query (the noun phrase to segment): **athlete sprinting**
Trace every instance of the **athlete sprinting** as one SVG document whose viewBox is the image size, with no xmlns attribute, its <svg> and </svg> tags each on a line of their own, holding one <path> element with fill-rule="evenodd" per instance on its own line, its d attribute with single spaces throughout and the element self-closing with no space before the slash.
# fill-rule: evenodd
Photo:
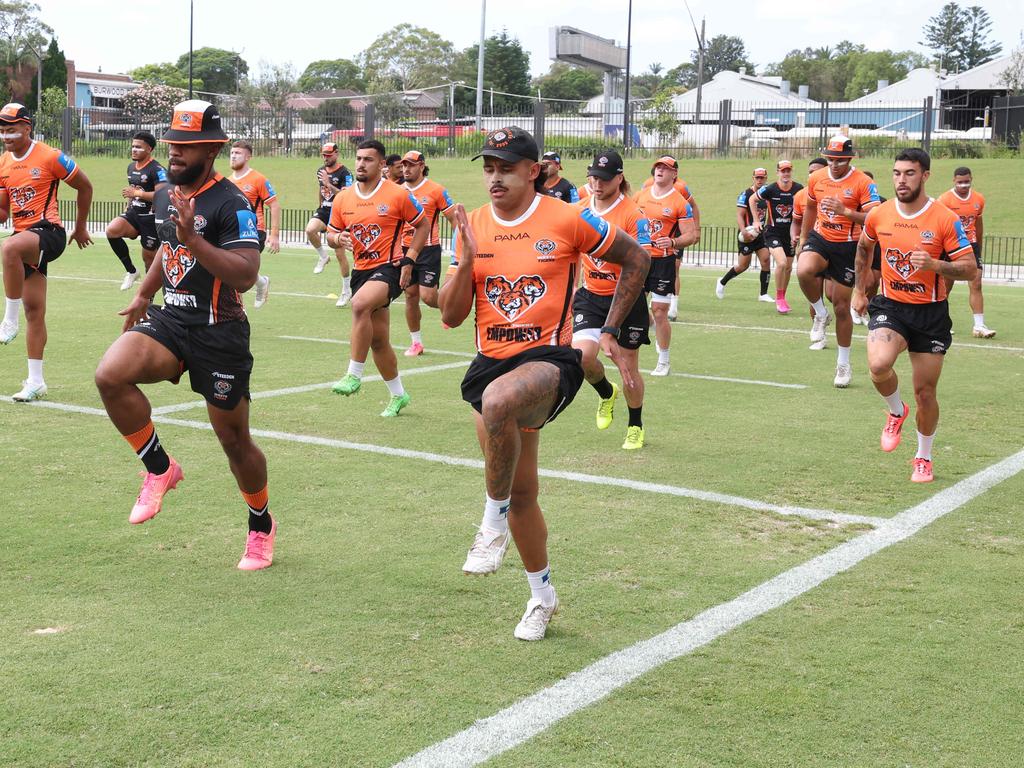
<svg viewBox="0 0 1024 768">
<path fill-rule="evenodd" d="M 690 245 L 700 241 L 700 208 L 687 183 L 678 176 L 679 163 L 670 156 L 664 156 L 663 161 L 671 165 L 677 174 L 673 185 L 686 201 L 690 205 L 695 236 Z M 676 321 L 678 317 L 678 303 L 681 286 L 680 268 L 683 256 L 683 250 L 679 248 L 676 252 L 676 268 L 673 292 L 670 299 L 667 317 L 669 321 Z M 656 166 L 651 168 L 650 177 L 645 180 L 641 188 L 645 190 L 654 184 Z"/>
<path fill-rule="evenodd" d="M 767 204 L 763 240 L 775 264 L 776 308 L 780 314 L 788 314 L 791 310 L 786 298 L 786 293 L 791 274 L 794 252 L 791 234 L 794 204 L 794 196 L 802 190 L 804 186 L 792 180 L 792 163 L 787 160 L 782 160 L 777 163 L 777 182 L 758 188 L 756 196 Z M 754 204 L 751 200 L 750 210 L 753 214 Z"/>
<path fill-rule="evenodd" d="M 151 156 L 157 141 L 150 131 L 139 131 L 133 134 L 131 145 L 131 162 L 127 169 L 128 185 L 121 190 L 122 197 L 127 201 L 126 210 L 108 224 L 105 234 L 112 249 L 126 271 L 120 290 L 128 290 L 139 278 L 139 274 L 131 259 L 128 246 L 124 239 L 140 238 L 145 272 L 153 261 L 158 243 L 152 210 L 152 201 L 157 185 L 167 182 L 166 172 L 162 165 Z"/>
<path fill-rule="evenodd" d="M 769 279 L 771 275 L 769 249 L 765 241 L 764 230 L 768 206 L 766 200 L 758 195 L 767 184 L 767 170 L 763 168 L 755 168 L 752 175 L 752 184 L 739 194 L 736 204 L 736 214 L 738 231 L 738 250 L 739 254 L 737 266 L 731 268 L 715 283 L 716 296 L 720 299 L 724 299 L 725 287 L 732 279 L 745 272 L 750 266 L 752 254 L 756 254 L 760 265 L 759 290 L 758 301 L 771 302 L 768 292 Z"/>
<path fill-rule="evenodd" d="M 249 165 L 253 152 L 252 143 L 240 139 L 232 144 L 229 157 L 232 173 L 229 180 L 236 185 L 249 203 L 257 218 L 257 229 L 259 240 L 259 250 L 262 255 L 265 247 L 272 253 L 279 253 L 280 247 L 281 207 L 275 191 L 267 178 Z M 254 308 L 260 309 L 269 297 L 270 277 L 260 274 L 255 285 Z M 266 225 L 265 208 L 269 208 L 271 224 L 269 234 Z"/>
</svg>

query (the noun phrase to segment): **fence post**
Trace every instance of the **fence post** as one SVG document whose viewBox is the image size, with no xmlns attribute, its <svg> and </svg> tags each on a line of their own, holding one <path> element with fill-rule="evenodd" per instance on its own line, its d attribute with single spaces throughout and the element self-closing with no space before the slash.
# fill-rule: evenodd
<svg viewBox="0 0 1024 768">
<path fill-rule="evenodd" d="M 533 133 L 539 149 L 542 153 L 544 150 L 545 116 L 545 105 L 539 100 L 535 100 L 534 105 L 534 128 Z"/>
<path fill-rule="evenodd" d="M 829 129 L 829 101 L 824 101 L 821 107 L 821 123 L 819 127 L 819 144 L 818 151 L 827 144 L 830 132 Z"/>
<path fill-rule="evenodd" d="M 455 152 L 455 125 L 456 127 L 455 115 L 454 84 L 451 84 L 449 91 L 449 109 L 448 142 L 448 156 L 454 156 Z"/>
<path fill-rule="evenodd" d="M 727 155 L 729 151 L 729 139 L 731 131 L 731 100 L 724 100 L 720 102 L 719 117 L 718 145 L 717 150 L 720 155 Z"/>
<path fill-rule="evenodd" d="M 292 150 L 292 145 L 294 122 L 294 110 L 287 106 L 285 110 L 284 133 L 284 148 L 285 154 L 291 154 Z"/>
<path fill-rule="evenodd" d="M 930 153 L 931 149 L 931 142 L 933 114 L 934 98 L 930 96 L 924 100 L 924 117 L 922 135 L 922 148 L 926 151 Z"/>
<path fill-rule="evenodd" d="M 68 155 L 72 154 L 73 126 L 72 120 L 73 116 L 73 109 L 70 107 L 66 107 L 63 111 L 63 115 L 61 135 L 61 141 L 62 151 Z"/>
<path fill-rule="evenodd" d="M 368 140 L 374 138 L 375 132 L 375 107 L 372 100 L 366 103 L 364 110 L 363 129 L 363 138 Z"/>
</svg>

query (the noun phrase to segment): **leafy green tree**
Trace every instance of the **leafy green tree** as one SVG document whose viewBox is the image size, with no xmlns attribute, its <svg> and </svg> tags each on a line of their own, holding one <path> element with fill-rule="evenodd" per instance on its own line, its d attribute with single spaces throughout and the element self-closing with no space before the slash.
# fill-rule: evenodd
<svg viewBox="0 0 1024 768">
<path fill-rule="evenodd" d="M 159 121 L 169 123 L 172 115 L 174 106 L 187 97 L 187 92 L 183 89 L 161 84 L 146 83 L 124 95 L 123 102 L 125 111 L 143 121 Z"/>
<path fill-rule="evenodd" d="M 678 132 L 678 124 L 671 92 L 664 90 L 658 93 L 648 107 L 642 112 L 637 115 L 636 123 L 641 130 L 657 135 L 658 147 L 662 148 L 674 146 Z"/>
<path fill-rule="evenodd" d="M 156 64 L 149 64 L 130 70 L 129 74 L 135 81 L 169 86 L 171 87 L 187 89 L 188 85 L 187 69 L 183 72 L 173 63 L 168 62 Z M 197 78 L 194 73 L 193 82 L 193 89 L 198 90 L 204 90 L 204 83 L 202 78 Z"/>
<path fill-rule="evenodd" d="M 765 74 L 779 76 L 789 81 L 794 89 L 803 84 L 809 85 L 810 97 L 822 101 L 832 101 L 854 99 L 874 90 L 880 78 L 894 82 L 904 78 L 910 70 L 927 64 L 927 59 L 920 54 L 910 51 L 869 51 L 862 45 L 843 41 L 833 48 L 808 48 L 790 51 L 782 61 L 765 67 Z"/>
<path fill-rule="evenodd" d="M 603 86 L 601 77 L 595 72 L 563 62 L 554 62 L 547 73 L 534 79 L 532 83 L 532 90 L 540 92 L 544 99 L 560 99 L 576 101 L 585 101 L 602 92 Z"/>
<path fill-rule="evenodd" d="M 932 51 L 942 67 L 950 71 L 959 71 L 964 63 L 964 28 L 968 22 L 966 12 L 955 2 L 948 2 L 940 10 L 938 14 L 929 18 L 923 29 L 924 40 L 919 43 Z"/>
<path fill-rule="evenodd" d="M 331 99 L 326 100 L 316 107 L 300 110 L 299 114 L 304 123 L 311 124 L 330 124 L 336 129 L 350 129 L 356 126 L 356 114 L 347 99 Z"/>
<path fill-rule="evenodd" d="M 248 64 L 236 52 L 215 48 L 205 47 L 193 51 L 192 65 L 194 90 L 198 90 L 194 83 L 197 78 L 203 80 L 203 90 L 209 93 L 226 94 L 233 94 L 237 92 L 240 83 L 249 71 Z M 176 66 L 186 77 L 186 88 L 189 64 L 187 52 L 176 61 Z"/>
<path fill-rule="evenodd" d="M 704 64 L 704 77 L 706 82 L 722 71 L 737 71 L 744 66 L 749 74 L 754 74 L 755 67 L 749 60 L 743 40 L 736 36 L 718 35 L 707 41 Z M 695 49 L 691 54 L 691 61 L 695 73 L 699 62 L 699 52 Z"/>
<path fill-rule="evenodd" d="M 35 132 L 45 137 L 45 141 L 58 144 L 62 127 L 62 120 L 63 110 L 67 105 L 66 84 L 64 88 L 54 86 L 44 89 L 41 102 L 41 108 L 35 117 Z"/>
<path fill-rule="evenodd" d="M 484 56 L 484 89 L 528 96 L 531 92 L 531 81 L 529 73 L 529 56 L 516 38 L 512 37 L 504 30 L 485 39 Z M 478 53 L 478 46 L 471 46 L 459 54 L 451 69 L 450 79 L 464 82 L 469 87 L 456 89 L 456 105 L 463 110 L 475 111 Z M 522 107 L 524 100 L 499 94 L 492 94 L 484 93 L 485 110 L 493 103 L 495 111 L 503 111 L 511 108 Z"/>
<path fill-rule="evenodd" d="M 928 60 L 922 55 L 911 51 L 895 52 L 886 50 L 875 52 L 866 52 L 856 57 L 852 73 L 845 87 L 844 95 L 847 100 L 853 100 L 876 90 L 878 80 L 887 80 L 892 83 L 903 79 L 911 69 L 927 66 Z"/>
<path fill-rule="evenodd" d="M 349 89 L 359 92 L 365 91 L 366 87 L 359 65 L 348 59 L 341 58 L 332 60 L 319 60 L 311 62 L 302 73 L 298 80 L 298 89 L 303 92 L 333 90 Z"/>
<path fill-rule="evenodd" d="M 1019 45 L 1011 51 L 1010 58 L 1010 64 L 1000 77 L 1000 84 L 1007 88 L 1013 95 L 1019 95 L 1024 94 L 1024 34 L 1022 34 Z"/>
<path fill-rule="evenodd" d="M 0 2 L 0 94 L 5 102 L 12 101 L 29 102 L 29 94 L 34 92 L 34 84 L 38 63 L 33 50 L 43 53 L 54 31 L 38 17 L 40 9 L 38 5 L 24 0 L 15 0 L 11 2 Z"/>
<path fill-rule="evenodd" d="M 49 45 L 43 53 L 44 59 L 42 63 L 42 85 L 44 95 L 49 88 L 58 88 L 65 96 L 65 106 L 66 104 L 67 78 L 66 63 L 64 54 L 57 44 L 56 38 L 51 38 Z M 37 93 L 37 81 L 34 77 L 32 84 L 32 89 L 28 97 L 28 103 L 34 105 L 38 102 Z"/>
<path fill-rule="evenodd" d="M 375 39 L 369 47 L 358 56 L 358 62 L 368 83 L 374 84 L 382 91 L 409 90 L 442 84 L 447 78 L 455 55 L 452 44 L 433 31 L 406 23 L 402 23 Z"/>
<path fill-rule="evenodd" d="M 696 86 L 697 78 L 697 66 L 689 62 L 683 62 L 677 66 L 666 71 L 662 81 L 663 86 L 669 86 L 681 89 L 688 90 Z"/>
<path fill-rule="evenodd" d="M 989 39 L 992 22 L 987 12 L 980 6 L 975 5 L 968 8 L 965 13 L 966 23 L 963 32 L 963 42 L 961 47 L 964 69 L 970 69 L 990 61 L 1002 51 L 1002 45 Z"/>
</svg>

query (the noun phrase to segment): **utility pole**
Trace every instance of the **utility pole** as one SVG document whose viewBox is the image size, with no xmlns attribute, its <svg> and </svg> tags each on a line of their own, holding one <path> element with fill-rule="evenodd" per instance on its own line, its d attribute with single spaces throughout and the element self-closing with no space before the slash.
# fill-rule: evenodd
<svg viewBox="0 0 1024 768">
<path fill-rule="evenodd" d="M 190 14 L 189 37 L 189 57 L 188 80 L 188 93 L 189 99 L 193 99 L 193 37 L 194 15 L 194 0 L 190 0 Z"/>
<path fill-rule="evenodd" d="M 701 118 L 701 108 L 703 79 L 705 55 L 705 27 L 706 19 L 702 18 L 701 32 L 699 40 L 697 86 L 695 121 L 699 125 Z"/>
<path fill-rule="evenodd" d="M 486 7 L 486 0 L 482 0 L 481 18 L 480 39 L 478 51 L 478 56 L 476 102 L 476 122 L 475 126 L 477 133 L 482 130 L 483 87 L 484 64 L 485 50 L 485 29 Z"/>
<path fill-rule="evenodd" d="M 627 53 L 625 75 L 624 106 L 623 125 L 623 140 L 624 148 L 628 150 L 630 146 L 630 109 L 629 105 L 630 87 L 631 42 L 631 30 L 632 0 L 629 0 L 628 6 L 627 29 Z"/>
</svg>

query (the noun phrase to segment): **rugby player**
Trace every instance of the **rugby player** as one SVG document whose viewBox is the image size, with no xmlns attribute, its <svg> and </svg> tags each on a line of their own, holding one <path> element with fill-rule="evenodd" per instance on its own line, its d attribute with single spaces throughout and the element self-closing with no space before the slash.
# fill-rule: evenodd
<svg viewBox="0 0 1024 768">
<path fill-rule="evenodd" d="M 322 273 L 331 256 L 321 242 L 321 233 L 325 231 L 329 223 L 332 202 L 337 193 L 353 183 L 352 174 L 339 160 L 339 149 L 337 143 L 329 142 L 322 145 L 321 152 L 324 163 L 317 171 L 319 189 L 318 196 L 318 207 L 307 224 L 306 231 L 307 238 L 318 253 L 318 260 L 313 270 L 314 274 Z M 351 297 L 349 265 L 343 247 L 334 248 L 342 278 L 342 284 L 336 306 L 343 307 L 348 303 Z"/>
<path fill-rule="evenodd" d="M 160 140 L 168 145 L 168 184 L 158 188 L 153 204 L 160 245 L 160 264 L 147 272 L 133 301 L 120 314 L 124 316 L 123 333 L 105 352 L 94 379 L 110 419 L 146 466 L 142 488 L 128 519 L 131 524 L 145 523 L 160 512 L 165 494 L 183 480 L 182 468 L 166 452 L 153 426 L 150 401 L 137 385 L 166 381 L 176 383 L 187 369 L 192 390 L 204 396 L 210 421 L 248 509 L 248 531 L 244 553 L 237 567 L 242 570 L 259 570 L 271 566 L 277 527 L 269 509 L 266 459 L 249 434 L 249 383 L 253 360 L 249 346 L 249 325 L 239 296 L 256 282 L 260 260 L 256 216 L 237 188 L 214 169 L 214 161 L 229 137 L 222 131 L 217 107 L 203 100 L 187 100 L 175 106 L 170 127 Z M 151 306 L 151 300 L 162 287 L 164 306 Z"/>
<path fill-rule="evenodd" d="M 404 179 L 404 167 L 402 161 L 402 156 L 395 154 L 388 154 L 385 159 L 386 171 L 386 178 L 396 184 L 402 185 Z"/>
<path fill-rule="evenodd" d="M 421 298 L 426 305 L 436 308 L 441 265 L 441 248 L 438 229 L 438 215 L 442 214 L 453 224 L 452 211 L 453 202 L 446 188 L 428 178 L 429 170 L 423 154 L 417 151 L 409 151 L 402 159 L 405 187 L 421 205 L 430 224 L 428 239 L 413 267 L 411 282 L 405 290 L 405 317 L 411 336 L 410 347 L 404 351 L 404 356 L 416 356 L 423 353 L 421 325 L 422 314 L 419 304 Z M 415 230 L 410 226 L 405 229 L 402 246 L 404 255 L 411 245 Z"/>
<path fill-rule="evenodd" d="M 621 266 L 584 254 L 582 265 L 583 283 L 573 297 L 573 329 L 572 346 L 581 352 L 585 377 L 598 393 L 599 401 L 596 417 L 597 429 L 605 430 L 612 424 L 619 387 L 608 381 L 604 366 L 598 359 L 601 335 L 621 271 Z M 650 245 L 649 223 L 631 197 L 629 184 L 623 175 L 623 162 L 618 152 L 610 149 L 597 154 L 587 171 L 589 184 L 594 191 L 587 201 L 579 205 L 625 233 L 642 246 Z M 639 369 L 639 347 L 650 343 L 649 334 L 650 315 L 647 308 L 646 296 L 641 293 L 625 319 L 618 337 L 621 354 L 630 372 L 631 385 L 625 386 L 625 400 L 630 414 L 623 449 L 634 450 L 644 447 L 644 435 L 642 413 L 644 385 Z"/>
<path fill-rule="evenodd" d="M 48 264 L 60 256 L 69 242 L 74 241 L 81 250 L 92 243 L 86 226 L 93 190 L 90 181 L 73 160 L 58 150 L 32 139 L 33 123 L 28 109 L 19 103 L 10 103 L 0 108 L 0 135 L 5 151 L 0 158 L 0 223 L 12 217 L 14 233 L 0 245 L 6 302 L 3 319 L 0 323 L 0 344 L 9 344 L 20 331 L 20 312 L 24 305 L 27 328 L 26 337 L 28 376 L 12 399 L 18 403 L 41 399 L 48 392 L 43 373 L 44 349 L 47 341 L 46 310 Z M 63 226 L 58 207 L 58 188 L 61 180 L 77 191 L 75 226 L 69 238 Z"/>
<path fill-rule="evenodd" d="M 791 273 L 794 254 L 791 232 L 794 204 L 794 196 L 802 190 L 804 186 L 792 180 L 792 163 L 787 160 L 780 160 L 777 164 L 777 182 L 761 187 L 756 191 L 756 197 L 766 202 L 766 222 L 763 234 L 763 240 L 775 264 L 776 308 L 780 314 L 788 314 L 791 310 L 786 299 L 786 293 Z M 754 213 L 755 201 L 750 200 L 751 213 Z"/>
<path fill-rule="evenodd" d="M 458 225 L 455 258 L 439 297 L 443 323 L 458 327 L 474 309 L 478 353 L 462 382 L 462 397 L 474 407 L 477 432 L 485 460 L 486 501 L 482 523 L 462 569 L 468 574 L 490 574 L 499 568 L 511 536 L 516 542 L 532 593 L 524 614 L 514 631 L 515 638 L 531 641 L 543 639 L 550 618 L 558 611 L 558 599 L 550 579 L 546 523 L 537 500 L 539 430 L 569 405 L 585 378 L 578 351 L 569 347 L 572 298 L 580 252 L 622 268 L 600 338 L 601 350 L 615 362 L 626 386 L 633 386 L 632 375 L 616 339 L 641 293 L 648 264 L 648 254 L 628 236 L 586 210 L 542 196 L 538 147 L 530 133 L 511 126 L 490 132 L 479 156 L 484 158 L 483 177 L 491 202 L 467 215 L 459 204 L 454 211 Z"/>
<path fill-rule="evenodd" d="M 670 156 L 663 157 L 666 162 L 670 161 L 676 173 L 676 177 L 673 185 L 691 207 L 695 237 L 691 245 L 699 241 L 700 237 L 700 209 L 686 182 L 678 176 L 678 162 Z M 679 270 L 684 252 L 679 249 L 676 253 L 676 268 L 673 292 L 670 298 L 669 307 L 667 316 L 669 321 L 675 321 L 678 317 L 678 300 L 681 286 Z M 646 190 L 654 184 L 655 168 L 652 167 L 650 175 L 643 183 L 642 189 Z M 581 194 L 581 200 L 585 198 Z"/>
<path fill-rule="evenodd" d="M 127 272 L 119 290 L 128 290 L 140 277 L 132 261 L 126 239 L 140 238 L 145 272 L 149 269 L 158 245 L 152 211 L 152 201 L 156 186 L 167 181 L 165 168 L 151 156 L 156 144 L 156 138 L 148 131 L 139 131 L 133 134 L 130 150 L 132 161 L 127 168 L 128 185 L 122 189 L 121 194 L 127 202 L 126 210 L 108 224 L 105 233 L 111 248 Z"/>
<path fill-rule="evenodd" d="M 824 342 L 831 317 L 823 302 L 819 276 L 826 276 L 833 281 L 831 300 L 836 314 L 837 364 L 833 383 L 836 388 L 848 388 L 852 377 L 850 357 L 853 323 L 850 311 L 850 298 L 854 281 L 854 258 L 861 229 L 868 212 L 880 203 L 876 185 L 865 174 L 851 165 L 855 152 L 852 140 L 842 135 L 833 136 L 822 153 L 827 158 L 828 168 L 812 173 L 807 186 L 806 211 L 802 221 L 798 277 L 803 293 L 813 306 L 815 315 L 810 333 L 811 344 Z"/>
<path fill-rule="evenodd" d="M 730 268 L 725 275 L 717 281 L 715 286 L 716 296 L 720 299 L 724 298 L 726 284 L 749 268 L 751 261 L 751 255 L 756 253 L 760 266 L 759 287 L 759 301 L 772 302 L 767 292 L 771 274 L 769 250 L 765 242 L 763 229 L 768 206 L 766 201 L 758 195 L 767 183 L 767 169 L 757 167 L 752 173 L 752 184 L 741 192 L 737 199 L 738 251 L 739 255 L 737 266 Z M 757 233 L 751 235 L 751 230 Z"/>
<path fill-rule="evenodd" d="M 281 207 L 275 191 L 267 178 L 249 166 L 253 151 L 252 143 L 240 139 L 232 144 L 229 157 L 232 173 L 229 180 L 237 186 L 249 203 L 257 218 L 257 228 L 259 239 L 259 250 L 262 255 L 265 247 L 272 253 L 279 253 L 280 246 Z M 258 309 L 262 307 L 269 295 L 269 277 L 261 274 L 258 278 L 255 287 L 254 307 Z M 264 208 L 270 208 L 271 227 L 268 237 Z"/>
<path fill-rule="evenodd" d="M 897 198 L 870 210 L 858 241 L 856 253 L 856 283 L 852 298 L 853 307 L 862 315 L 869 305 L 864 288 L 870 278 L 872 253 L 877 242 L 882 252 L 881 293 L 871 300 L 867 353 L 871 379 L 890 410 L 880 438 L 882 451 L 892 452 L 899 445 L 903 423 L 910 412 L 902 398 L 894 365 L 901 352 L 908 350 L 916 402 L 917 446 L 911 479 L 914 483 L 933 481 L 932 450 L 939 414 L 936 391 L 945 355 L 952 343 L 946 284 L 950 280 L 972 281 L 978 271 L 977 261 L 959 216 L 927 196 L 924 186 L 930 174 L 930 157 L 923 149 L 907 149 L 897 154 L 892 174 Z"/>
<path fill-rule="evenodd" d="M 554 151 L 549 151 L 544 153 L 541 159 L 542 173 L 544 180 L 543 194 L 571 203 L 579 202 L 579 195 L 575 186 L 570 182 L 559 175 L 562 169 L 560 154 Z"/>
<path fill-rule="evenodd" d="M 801 190 L 794 195 L 794 203 L 793 218 L 790 235 L 795 256 L 795 262 L 799 264 L 799 256 L 798 247 L 806 203 L 807 190 L 805 185 Z M 808 178 L 816 171 L 826 167 L 829 163 L 823 158 L 818 157 L 810 161 L 808 165 Z M 822 283 L 824 295 L 830 299 L 831 295 L 831 280 L 819 277 L 819 281 Z M 811 344 L 810 349 L 815 350 L 825 349 L 826 341 L 822 340 Z M 813 305 L 808 304 L 810 318 L 813 322 L 815 314 Z"/>
<path fill-rule="evenodd" d="M 976 257 L 978 264 L 977 274 L 969 283 L 969 303 L 973 316 L 973 338 L 995 338 L 996 332 L 986 326 L 984 318 L 984 302 L 982 290 L 983 259 L 982 259 L 984 196 L 972 187 L 973 178 L 970 168 L 961 165 L 954 172 L 954 183 L 952 188 L 941 195 L 937 200 L 959 216 Z M 947 279 L 947 291 L 952 289 L 953 281 Z"/>
<path fill-rule="evenodd" d="M 389 403 L 380 415 L 384 417 L 396 417 L 411 401 L 402 384 L 395 354 L 390 341 L 390 303 L 410 285 L 413 268 L 430 232 L 431 223 L 420 205 L 409 191 L 384 177 L 386 149 L 377 140 L 365 140 L 356 147 L 356 184 L 342 191 L 332 203 L 327 239 L 332 248 L 348 243 L 353 252 L 352 293 L 352 323 L 349 367 L 346 374 L 331 387 L 334 393 L 349 396 L 359 391 L 368 353 L 372 350 L 374 362 L 391 395 Z M 407 223 L 415 230 L 407 249 L 402 251 L 400 234 Z"/>
</svg>

